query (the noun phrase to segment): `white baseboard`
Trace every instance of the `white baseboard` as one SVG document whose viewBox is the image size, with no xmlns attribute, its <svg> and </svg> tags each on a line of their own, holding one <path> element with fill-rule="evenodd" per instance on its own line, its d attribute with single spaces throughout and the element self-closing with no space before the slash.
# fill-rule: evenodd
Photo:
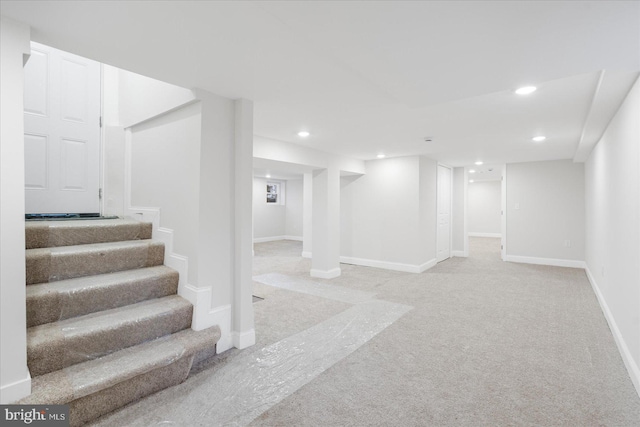
<svg viewBox="0 0 640 427">
<path fill-rule="evenodd" d="M 312 252 L 308 251 L 303 251 L 301 254 L 302 257 L 305 258 L 311 259 L 312 257 Z"/>
<path fill-rule="evenodd" d="M 483 237 L 500 238 L 502 237 L 501 233 L 492 233 L 474 232 L 468 232 L 468 236 L 471 237 Z"/>
<path fill-rule="evenodd" d="M 310 273 L 311 277 L 313 277 L 325 279 L 332 279 L 340 276 L 341 274 L 341 269 L 339 268 L 335 268 L 327 271 L 322 270 L 312 269 L 311 269 Z"/>
<path fill-rule="evenodd" d="M 505 257 L 505 261 L 511 262 L 531 264 L 554 266 L 574 268 L 586 268 L 585 262 L 580 260 L 553 259 L 549 258 L 542 258 L 522 256 L 508 255 Z"/>
<path fill-rule="evenodd" d="M 10 404 L 30 395 L 31 393 L 31 376 L 27 370 L 27 377 L 15 382 L 0 387 L 0 404 Z"/>
<path fill-rule="evenodd" d="M 451 256 L 454 257 L 468 257 L 468 254 L 463 251 L 451 251 Z"/>
<path fill-rule="evenodd" d="M 253 241 L 255 243 L 261 243 L 274 241 L 287 240 L 302 241 L 302 237 L 300 236 L 280 235 L 282 236 L 274 236 L 266 237 L 254 238 Z"/>
<path fill-rule="evenodd" d="M 434 266 L 436 262 L 435 258 L 420 265 L 416 265 L 392 262 L 358 258 L 352 257 L 341 256 L 340 261 L 341 263 L 357 265 L 403 272 L 416 273 L 421 273 Z"/>
<path fill-rule="evenodd" d="M 585 266 L 586 274 L 595 294 L 611 330 L 619 351 L 638 395 L 640 396 L 640 368 L 635 361 L 629 349 L 605 300 L 595 280 L 588 267 Z"/>
<path fill-rule="evenodd" d="M 242 333 L 234 332 L 230 335 L 232 335 L 233 346 L 236 348 L 241 349 L 247 348 L 255 344 L 256 340 L 255 335 L 255 329 L 250 330 Z"/>
</svg>

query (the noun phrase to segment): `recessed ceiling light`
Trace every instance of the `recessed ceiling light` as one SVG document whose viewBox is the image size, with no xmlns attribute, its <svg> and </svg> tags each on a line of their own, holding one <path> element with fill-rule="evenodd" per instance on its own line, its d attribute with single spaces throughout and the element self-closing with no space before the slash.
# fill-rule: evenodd
<svg viewBox="0 0 640 427">
<path fill-rule="evenodd" d="M 469 170 L 469 173 L 473 173 L 477 172 L 473 169 Z"/>
<path fill-rule="evenodd" d="M 300 137 L 303 137 L 304 138 L 309 136 L 311 134 L 307 131 L 301 131 L 296 134 Z"/>
<path fill-rule="evenodd" d="M 386 157 L 386 155 L 381 153 L 382 154 L 378 154 L 377 157 L 377 158 L 381 159 Z"/>
<path fill-rule="evenodd" d="M 544 136 L 537 136 L 532 138 L 532 140 L 535 142 L 541 142 L 545 140 L 547 138 Z"/>
<path fill-rule="evenodd" d="M 268 174 L 267 173 L 266 178 L 271 178 L 271 176 L 272 175 Z"/>
<path fill-rule="evenodd" d="M 481 165 L 484 163 L 481 161 L 477 161 L 476 160 L 475 165 Z"/>
<path fill-rule="evenodd" d="M 532 93 L 538 89 L 534 86 L 524 86 L 526 87 L 522 87 L 516 90 L 515 93 L 521 95 L 527 95 Z"/>
<path fill-rule="evenodd" d="M 472 179 L 468 181 L 470 182 L 468 183 L 472 183 L 475 181 Z"/>
</svg>

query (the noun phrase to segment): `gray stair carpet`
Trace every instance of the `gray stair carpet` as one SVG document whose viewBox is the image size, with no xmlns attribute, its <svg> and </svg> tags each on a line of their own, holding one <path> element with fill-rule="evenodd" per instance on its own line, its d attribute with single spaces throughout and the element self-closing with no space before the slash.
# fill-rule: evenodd
<svg viewBox="0 0 640 427">
<path fill-rule="evenodd" d="M 27 305 L 27 362 L 32 378 L 32 394 L 16 403 L 23 404 L 68 404 L 70 408 L 70 424 L 78 426 L 148 395 L 184 381 L 190 372 L 193 361 L 215 353 L 215 346 L 220 337 L 220 330 L 217 326 L 198 332 L 190 330 L 193 306 L 177 294 L 179 274 L 164 265 L 164 245 L 151 239 L 151 224 L 131 220 L 116 219 L 87 221 L 42 221 L 26 223 Z"/>
</svg>

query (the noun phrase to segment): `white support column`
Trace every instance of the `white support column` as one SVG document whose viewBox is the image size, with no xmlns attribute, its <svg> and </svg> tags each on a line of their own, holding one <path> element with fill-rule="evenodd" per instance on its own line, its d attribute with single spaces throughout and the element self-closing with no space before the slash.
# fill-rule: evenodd
<svg viewBox="0 0 640 427">
<path fill-rule="evenodd" d="M 304 173 L 303 184 L 303 246 L 302 257 L 307 258 L 312 258 L 312 220 L 313 216 L 312 214 L 313 206 L 312 202 L 313 198 L 313 172 Z"/>
<path fill-rule="evenodd" d="M 197 279 L 192 281 L 196 284 L 199 299 L 195 306 L 194 329 L 198 330 L 218 324 L 223 334 L 217 347 L 219 353 L 232 347 L 232 292 L 234 280 L 234 257 L 235 229 L 234 225 L 235 189 L 234 181 L 235 109 L 234 101 L 195 88 L 194 92 L 201 103 L 201 137 L 200 160 Z"/>
<path fill-rule="evenodd" d="M 27 367 L 25 249 L 25 199 L 24 128 L 23 92 L 24 80 L 23 66 L 30 53 L 30 30 L 27 25 L 2 17 L 0 28 L 0 88 L 1 96 L 0 119 L 2 125 L 0 129 L 0 191 L 2 203 L 0 205 L 0 233 L 2 237 L 0 241 L 0 403 L 7 404 L 29 395 L 31 391 L 31 378 Z"/>
<path fill-rule="evenodd" d="M 234 161 L 235 169 L 234 173 L 235 197 L 234 215 L 235 223 L 233 300 L 232 311 L 233 318 L 232 329 L 233 346 L 240 349 L 255 345 L 255 337 L 252 294 L 253 227 L 252 212 L 253 170 L 253 102 L 246 100 L 240 99 L 235 101 L 235 140 Z"/>
<path fill-rule="evenodd" d="M 312 261 L 311 276 L 328 279 L 338 277 L 341 273 L 339 261 L 340 241 L 340 170 L 331 164 L 328 168 L 313 173 L 312 228 L 313 239 L 312 244 Z"/>
</svg>

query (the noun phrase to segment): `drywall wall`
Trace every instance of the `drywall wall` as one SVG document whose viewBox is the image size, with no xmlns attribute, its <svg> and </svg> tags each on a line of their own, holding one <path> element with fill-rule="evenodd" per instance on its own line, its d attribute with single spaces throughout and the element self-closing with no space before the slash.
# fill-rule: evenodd
<svg viewBox="0 0 640 427">
<path fill-rule="evenodd" d="M 640 120 L 640 82 L 637 81 L 586 162 L 586 262 L 588 275 L 596 292 L 636 388 L 640 395 L 640 172 Z"/>
<path fill-rule="evenodd" d="M 435 161 L 413 156 L 370 161 L 366 162 L 366 174 L 361 176 L 341 177 L 341 257 L 342 261 L 406 271 L 418 271 L 422 265 L 435 258 Z M 423 211 L 427 218 L 421 221 Z M 420 178 L 424 174 L 424 183 Z"/>
<path fill-rule="evenodd" d="M 584 260 L 585 209 L 584 186 L 584 165 L 567 160 L 507 164 L 507 260 L 580 267 Z"/>
<path fill-rule="evenodd" d="M 288 184 L 283 181 L 268 180 L 263 178 L 253 178 L 253 237 L 255 242 L 281 239 L 286 233 L 286 204 L 274 203 L 266 203 L 266 188 L 267 182 L 277 182 L 281 184 L 281 190 Z M 284 203 L 288 203 L 288 188 L 286 188 L 287 196 Z"/>
<path fill-rule="evenodd" d="M 501 232 L 501 181 L 476 181 L 468 185 L 468 232 L 472 235 L 499 236 Z"/>
<path fill-rule="evenodd" d="M 290 238 L 294 237 L 302 239 L 303 235 L 303 179 L 296 179 L 294 180 L 287 180 L 286 185 L 286 202 L 285 206 L 286 212 L 285 218 L 286 222 L 285 227 L 285 235 Z"/>
<path fill-rule="evenodd" d="M 30 30 L 28 26 L 2 17 L 0 28 L 0 91 L 1 95 L 0 120 L 0 192 L 2 202 L 0 206 L 0 305 L 0 403 L 7 404 L 30 394 L 30 377 L 26 362 L 26 332 L 25 245 L 24 220 L 25 210 L 24 169 L 23 62 L 30 53 Z"/>
<path fill-rule="evenodd" d="M 161 207 L 161 225 L 174 230 L 174 251 L 189 258 L 189 282 L 197 283 L 198 254 L 197 249 L 199 214 L 200 133 L 201 113 L 199 104 L 193 104 L 186 107 L 148 121 L 131 129 L 131 206 L 152 207 Z"/>
</svg>

